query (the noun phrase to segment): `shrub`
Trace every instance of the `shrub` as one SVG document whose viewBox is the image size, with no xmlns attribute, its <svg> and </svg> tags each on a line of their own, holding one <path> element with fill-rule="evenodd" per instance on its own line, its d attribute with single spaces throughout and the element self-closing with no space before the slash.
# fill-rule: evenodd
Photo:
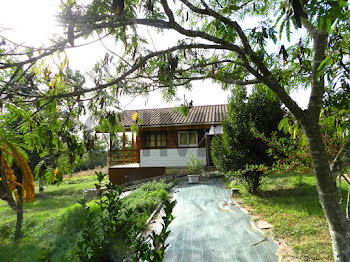
<svg viewBox="0 0 350 262">
<path fill-rule="evenodd" d="M 248 189 L 248 192 L 253 193 L 257 191 L 260 185 L 261 179 L 267 170 L 266 166 L 264 165 L 246 165 L 244 169 L 240 169 L 235 171 L 230 171 L 226 174 L 228 178 L 229 178 L 233 181 L 238 182 L 245 184 L 247 189 Z"/>
<path fill-rule="evenodd" d="M 102 191 L 100 184 L 94 184 L 98 190 L 99 199 L 93 204 L 88 204 L 84 199 L 80 203 L 83 208 L 83 217 L 84 223 L 83 227 L 82 238 L 78 244 L 78 258 L 82 261 L 122 261 L 126 258 L 130 258 L 134 261 L 162 261 L 160 260 L 147 260 L 151 258 L 162 258 L 166 247 L 165 240 L 169 233 L 167 228 L 173 218 L 171 214 L 171 210 L 175 204 L 168 201 L 170 195 L 167 191 L 168 187 L 163 181 L 159 182 L 154 181 L 144 185 L 126 197 L 121 199 L 122 188 L 116 185 L 110 183 L 106 185 L 107 190 Z M 158 205 L 163 202 L 165 206 L 166 215 L 163 219 L 163 229 L 160 235 L 152 234 L 153 242 L 156 246 L 152 247 L 149 243 L 144 243 L 144 239 L 138 235 L 145 225 L 145 222 Z M 101 171 L 97 175 L 100 183 L 104 176 Z"/>
<path fill-rule="evenodd" d="M 95 184 L 99 198 L 97 202 L 97 209 L 93 210 L 89 204 L 88 206 L 85 199 L 81 200 L 80 203 L 82 205 L 84 221 L 83 225 L 82 238 L 78 245 L 78 258 L 82 261 L 105 261 L 122 260 L 127 254 L 127 245 L 130 240 L 127 239 L 128 216 L 125 217 L 120 215 L 121 205 L 121 201 L 120 196 L 122 192 L 122 188 L 110 183 L 106 185 L 107 190 L 103 191 L 101 189 L 100 183 Z M 102 172 L 96 173 L 100 182 L 103 180 L 104 176 Z"/>
<path fill-rule="evenodd" d="M 203 168 L 204 164 L 204 161 L 196 158 L 194 154 L 192 154 L 190 159 L 191 160 L 187 162 L 187 166 L 190 174 L 199 174 Z"/>
<path fill-rule="evenodd" d="M 134 191 L 127 196 L 123 199 L 122 206 L 123 212 L 132 213 L 132 217 L 129 218 L 129 220 L 136 228 L 140 228 L 144 229 L 145 223 L 154 210 L 160 205 L 163 200 L 169 199 L 170 195 L 168 191 L 169 187 L 164 181 L 156 182 L 158 181 L 153 181 L 147 183 L 143 185 L 138 189 Z"/>
<path fill-rule="evenodd" d="M 106 144 L 101 140 L 97 140 L 91 143 L 93 144 L 89 146 L 89 150 L 84 153 L 80 161 L 79 160 L 79 165 L 76 166 L 74 171 L 76 172 L 93 169 L 97 167 L 105 167 L 107 164 L 107 157 Z"/>
<path fill-rule="evenodd" d="M 227 117 L 223 122 L 223 135 L 213 139 L 211 144 L 212 148 L 211 152 L 214 165 L 224 172 L 231 172 L 231 179 L 233 174 L 241 180 L 246 186 L 248 191 L 254 193 L 258 190 L 263 172 L 255 168 L 255 165 L 262 165 L 271 166 L 273 162 L 273 158 L 266 151 L 268 148 L 266 144 L 255 137 L 253 129 L 255 129 L 269 137 L 271 132 L 277 130 L 278 124 L 283 117 L 283 113 L 280 102 L 268 91 L 261 89 L 254 89 L 252 94 L 248 97 L 245 89 L 234 89 L 228 106 Z M 240 170 L 245 170 L 247 167 L 247 171 L 234 172 Z"/>
<path fill-rule="evenodd" d="M 167 229 L 170 224 L 174 218 L 172 211 L 177 201 L 162 200 L 163 203 L 165 214 L 162 218 L 163 219 L 162 228 L 160 234 L 156 234 L 153 230 L 150 236 L 151 240 L 152 240 L 152 244 L 143 237 L 137 238 L 134 242 L 133 247 L 132 245 L 133 251 L 133 256 L 132 261 L 138 262 L 141 261 L 163 261 L 164 257 L 165 251 L 169 244 L 165 244 L 167 238 L 170 233 Z"/>
<path fill-rule="evenodd" d="M 279 125 L 279 129 L 283 130 L 286 134 L 286 137 L 279 137 L 277 133 L 273 132 L 270 137 L 266 137 L 263 133 L 255 132 L 256 137 L 266 143 L 269 148 L 267 152 L 274 158 L 274 163 L 270 172 L 273 172 L 279 174 L 289 173 L 295 177 L 297 186 L 303 184 L 303 176 L 311 172 L 312 168 L 311 161 L 311 156 L 304 132 L 296 121 L 295 118 L 290 116 L 283 119 Z M 321 133 L 329 159 L 333 160 L 341 149 L 347 138 L 338 134 L 338 130 L 332 121 L 330 126 L 326 120 L 321 118 Z"/>
<path fill-rule="evenodd" d="M 107 164 L 107 153 L 106 151 L 98 150 L 94 150 L 84 154 L 81 160 L 81 164 L 78 166 L 76 166 L 74 171 L 77 172 L 81 171 L 90 170 L 99 167 L 105 167 Z"/>
</svg>

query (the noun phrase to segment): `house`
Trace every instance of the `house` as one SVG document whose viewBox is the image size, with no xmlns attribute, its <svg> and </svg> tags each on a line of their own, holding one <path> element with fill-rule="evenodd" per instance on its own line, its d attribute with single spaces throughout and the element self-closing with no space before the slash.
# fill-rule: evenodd
<svg viewBox="0 0 350 262">
<path fill-rule="evenodd" d="M 210 140 L 213 135 L 222 133 L 221 123 L 226 115 L 226 105 L 208 105 L 206 106 L 194 106 L 190 107 L 187 117 L 172 108 L 149 109 L 139 110 L 131 110 L 123 111 L 121 117 L 121 124 L 125 127 L 125 131 L 131 131 L 133 125 L 139 122 L 137 135 L 134 131 L 130 137 L 131 145 L 128 149 L 125 144 L 126 136 L 125 132 L 122 134 L 123 140 L 123 148 L 120 150 L 113 150 L 113 141 L 110 142 L 109 161 L 109 177 L 112 182 L 118 184 L 123 184 L 137 180 L 169 174 L 173 171 L 179 172 L 185 169 L 192 154 L 198 159 L 202 159 L 207 167 L 212 165 L 210 153 Z M 139 120 L 136 122 L 136 115 Z"/>
</svg>

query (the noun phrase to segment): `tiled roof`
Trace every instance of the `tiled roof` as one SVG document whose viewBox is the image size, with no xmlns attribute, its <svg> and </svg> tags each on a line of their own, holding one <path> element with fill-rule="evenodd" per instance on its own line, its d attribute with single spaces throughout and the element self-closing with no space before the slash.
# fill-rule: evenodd
<svg viewBox="0 0 350 262">
<path fill-rule="evenodd" d="M 162 126 L 183 125 L 206 124 L 210 124 L 221 123 L 226 115 L 226 106 L 228 106 L 224 104 L 221 105 L 194 106 L 190 108 L 188 116 L 184 117 L 180 112 L 176 112 L 174 108 L 145 109 L 139 110 L 127 110 L 122 112 L 122 122 L 124 126 L 129 127 L 132 123 L 136 123 L 132 119 L 132 115 L 136 112 L 138 113 L 138 117 L 142 120 L 142 126 Z"/>
</svg>

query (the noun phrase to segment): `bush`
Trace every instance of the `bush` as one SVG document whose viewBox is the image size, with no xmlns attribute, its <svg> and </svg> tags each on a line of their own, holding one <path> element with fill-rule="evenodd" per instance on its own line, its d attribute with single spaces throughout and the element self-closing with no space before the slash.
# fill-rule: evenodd
<svg viewBox="0 0 350 262">
<path fill-rule="evenodd" d="M 100 184 L 95 185 L 98 190 L 99 200 L 93 205 L 88 205 L 84 199 L 80 202 L 83 208 L 84 218 L 84 223 L 81 241 L 78 244 L 78 256 L 81 261 L 121 261 L 128 257 L 137 256 L 138 261 L 143 261 L 143 254 L 147 254 L 146 259 L 152 257 L 163 254 L 166 247 L 164 243 L 168 234 L 167 227 L 172 220 L 171 211 L 175 204 L 168 201 L 169 198 L 168 187 L 163 181 L 159 182 L 154 181 L 144 185 L 130 194 L 126 198 L 121 199 L 122 188 L 116 185 L 110 183 L 106 185 L 107 190 L 102 192 Z M 171 209 L 166 215 L 161 235 L 156 237 L 153 233 L 154 240 L 158 246 L 155 251 L 149 244 L 143 244 L 144 239 L 137 237 L 141 230 L 145 228 L 145 223 L 156 207 L 162 203 L 162 202 Z M 101 172 L 97 173 L 100 183 L 105 175 Z M 142 248 L 139 253 L 135 248 Z M 155 262 L 161 260 L 151 260 Z"/>
<path fill-rule="evenodd" d="M 126 213 L 132 213 L 132 217 L 130 218 L 130 222 L 137 228 L 145 229 L 145 224 L 147 220 L 154 210 L 161 204 L 162 200 L 169 199 L 170 195 L 167 189 L 169 189 L 167 184 L 163 181 L 157 182 L 158 181 L 153 181 L 145 184 L 138 189 L 134 191 L 127 196 L 123 199 L 122 208 Z"/>
<path fill-rule="evenodd" d="M 263 134 L 256 132 L 256 136 L 267 144 L 269 148 L 268 153 L 275 159 L 271 172 L 278 174 L 288 173 L 295 177 L 296 185 L 303 185 L 303 176 L 311 172 L 312 168 L 311 157 L 308 144 L 304 132 L 301 127 L 295 119 L 296 118 L 290 116 L 283 119 L 279 125 L 279 129 L 283 130 L 286 134 L 286 137 L 279 137 L 277 133 L 275 132 L 268 138 Z M 330 160 L 334 160 L 345 142 L 348 141 L 346 137 L 341 136 L 337 127 L 334 123 L 335 120 L 331 121 L 327 120 L 321 118 L 321 133 L 325 148 Z"/>
<path fill-rule="evenodd" d="M 93 151 L 85 154 L 83 156 L 81 165 L 80 165 L 75 168 L 75 172 L 90 170 L 94 169 L 98 167 L 105 167 L 107 164 L 107 152 L 105 151 L 100 152 L 98 151 Z"/>
<path fill-rule="evenodd" d="M 187 166 L 190 174 L 192 175 L 197 174 L 199 174 L 203 168 L 204 164 L 204 161 L 196 158 L 194 154 L 192 154 L 191 157 L 190 161 L 187 162 Z"/>
<path fill-rule="evenodd" d="M 235 174 L 235 178 L 239 178 L 246 186 L 248 191 L 254 193 L 258 190 L 263 172 L 255 168 L 255 165 L 262 165 L 271 166 L 273 162 L 273 158 L 266 152 L 268 148 L 266 144 L 254 136 L 254 129 L 268 136 L 277 129 L 278 124 L 283 117 L 283 113 L 280 102 L 268 91 L 263 89 L 254 89 L 252 94 L 248 97 L 245 89 L 234 89 L 228 106 L 227 117 L 223 122 L 223 135 L 213 139 L 211 144 L 212 148 L 211 152 L 213 161 L 216 167 L 225 172 L 230 172 Z M 235 171 L 247 169 L 248 170 L 234 173 Z"/>
<path fill-rule="evenodd" d="M 107 152 L 105 146 L 101 141 L 97 140 L 96 142 L 95 140 L 95 147 L 89 151 L 85 152 L 83 155 L 79 165 L 75 167 L 74 172 L 89 170 L 99 167 L 105 167 L 107 164 Z"/>
</svg>

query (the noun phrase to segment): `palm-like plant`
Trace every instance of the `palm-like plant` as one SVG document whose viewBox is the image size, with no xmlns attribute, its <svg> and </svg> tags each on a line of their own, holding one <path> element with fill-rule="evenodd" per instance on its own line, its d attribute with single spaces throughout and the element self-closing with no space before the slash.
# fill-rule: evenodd
<svg viewBox="0 0 350 262">
<path fill-rule="evenodd" d="M 34 201 L 35 195 L 35 190 L 33 176 L 26 159 L 26 153 L 22 150 L 23 146 L 18 142 L 20 138 L 18 135 L 11 134 L 4 129 L 0 129 L 0 154 L 1 158 L 0 165 L 0 198 L 6 201 L 12 209 L 17 212 L 17 219 L 15 235 L 15 239 L 18 239 L 21 235 L 21 229 L 23 217 L 23 197 L 27 201 L 25 202 Z"/>
</svg>

